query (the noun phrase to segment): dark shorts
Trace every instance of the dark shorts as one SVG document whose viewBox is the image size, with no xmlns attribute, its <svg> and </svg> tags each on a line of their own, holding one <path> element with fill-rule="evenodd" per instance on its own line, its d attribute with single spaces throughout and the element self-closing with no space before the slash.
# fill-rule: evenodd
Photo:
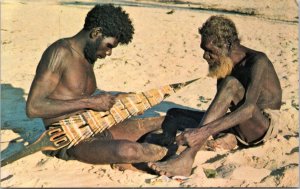
<svg viewBox="0 0 300 189">
<path fill-rule="evenodd" d="M 72 147 L 69 149 L 66 147 L 63 148 L 55 151 L 43 151 L 44 154 L 48 156 L 54 157 L 65 160 L 75 160 L 75 158 L 67 152 L 72 148 Z M 89 142 L 95 140 L 112 140 L 113 138 L 111 133 L 108 129 L 104 130 L 104 131 L 82 141 L 79 143 Z"/>
<path fill-rule="evenodd" d="M 268 109 L 263 111 L 263 113 L 270 121 L 270 125 L 267 131 L 263 137 L 259 140 L 254 142 L 249 143 L 244 140 L 242 135 L 239 131 L 238 127 L 233 127 L 227 130 L 221 132 L 212 137 L 215 139 L 227 133 L 229 133 L 234 134 L 239 144 L 246 146 L 253 146 L 258 145 L 262 143 L 271 138 L 273 138 L 277 135 L 280 118 L 280 114 L 279 110 L 272 110 Z M 171 120 L 163 124 L 171 124 L 172 126 L 176 126 L 179 130 L 183 130 L 185 128 L 196 128 L 200 123 L 205 112 L 188 110 L 184 109 L 174 108 L 167 112 L 168 119 Z"/>
</svg>

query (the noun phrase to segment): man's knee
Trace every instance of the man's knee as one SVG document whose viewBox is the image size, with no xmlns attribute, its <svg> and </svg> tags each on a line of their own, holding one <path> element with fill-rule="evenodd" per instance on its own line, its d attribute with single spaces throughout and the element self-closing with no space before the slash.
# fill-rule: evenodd
<svg viewBox="0 0 300 189">
<path fill-rule="evenodd" d="M 235 77 L 231 76 L 227 76 L 222 82 L 222 85 L 223 87 L 232 88 L 235 86 L 242 86 L 241 84 Z"/>
<path fill-rule="evenodd" d="M 220 86 L 224 89 L 231 95 L 233 95 L 234 99 L 234 101 L 239 101 L 243 99 L 245 92 L 245 90 L 243 86 L 236 78 L 231 76 L 227 76 L 223 81 L 222 85 Z"/>
<path fill-rule="evenodd" d="M 125 162 L 130 163 L 130 162 L 135 160 L 138 159 L 139 154 L 138 151 L 139 153 L 139 148 L 137 144 L 127 144 L 125 147 L 125 145 L 121 147 L 116 150 L 116 156 L 120 159 Z"/>
</svg>

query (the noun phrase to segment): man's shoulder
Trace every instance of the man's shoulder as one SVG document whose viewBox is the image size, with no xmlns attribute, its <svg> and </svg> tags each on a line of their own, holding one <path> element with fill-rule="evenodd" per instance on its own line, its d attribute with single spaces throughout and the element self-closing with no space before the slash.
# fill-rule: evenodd
<svg viewBox="0 0 300 189">
<path fill-rule="evenodd" d="M 67 43 L 68 42 L 63 39 L 59 39 L 53 43 L 47 48 L 43 54 L 41 61 L 40 61 L 38 69 L 41 68 L 47 68 L 51 70 L 52 71 L 58 70 L 59 68 L 60 72 L 62 70 L 62 66 L 65 65 L 66 61 L 70 55 L 70 48 Z"/>
<path fill-rule="evenodd" d="M 67 41 L 65 40 L 67 39 L 60 39 L 58 40 L 53 43 L 47 48 L 45 52 L 59 52 L 65 54 L 70 53 L 70 47 Z"/>
<path fill-rule="evenodd" d="M 248 53 L 247 57 L 248 55 L 248 62 L 255 64 L 256 63 L 262 63 L 260 62 L 267 63 L 271 63 L 267 55 L 264 52 L 252 50 Z"/>
</svg>

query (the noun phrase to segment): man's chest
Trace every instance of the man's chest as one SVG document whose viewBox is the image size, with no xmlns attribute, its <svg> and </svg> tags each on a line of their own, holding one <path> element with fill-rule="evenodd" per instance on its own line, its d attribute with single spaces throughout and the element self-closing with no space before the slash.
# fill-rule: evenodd
<svg viewBox="0 0 300 189">
<path fill-rule="evenodd" d="M 92 65 L 73 64 L 65 70 L 62 76 L 61 80 L 61 84 L 73 93 L 81 96 L 84 95 L 89 95 L 93 93 L 95 91 L 96 87 L 96 81 L 95 76 Z"/>
</svg>

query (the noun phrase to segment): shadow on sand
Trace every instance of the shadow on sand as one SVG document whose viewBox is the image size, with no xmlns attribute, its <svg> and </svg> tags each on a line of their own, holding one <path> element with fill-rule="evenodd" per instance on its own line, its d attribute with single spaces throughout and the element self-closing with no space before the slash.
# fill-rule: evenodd
<svg viewBox="0 0 300 189">
<path fill-rule="evenodd" d="M 14 87 L 10 84 L 1 84 L 1 131 L 2 129 L 1 136 L 1 143 L 8 143 L 7 147 L 1 151 L 1 160 L 19 151 L 24 147 L 26 143 L 31 143 L 35 141 L 42 133 L 45 130 L 41 119 L 34 119 L 30 120 L 26 115 L 25 108 L 26 108 L 26 104 L 24 96 L 26 95 L 23 89 Z M 11 132 L 15 133 L 14 139 L 9 138 L 7 142 L 5 135 Z"/>
</svg>

